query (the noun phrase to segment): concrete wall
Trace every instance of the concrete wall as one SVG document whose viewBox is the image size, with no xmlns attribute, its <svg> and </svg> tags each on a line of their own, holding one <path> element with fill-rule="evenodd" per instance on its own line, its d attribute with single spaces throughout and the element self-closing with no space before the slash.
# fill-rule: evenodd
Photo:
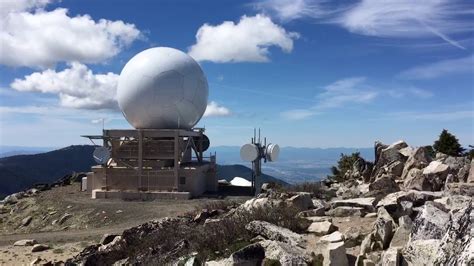
<svg viewBox="0 0 474 266">
<path fill-rule="evenodd" d="M 155 170 L 143 169 L 141 181 L 139 178 L 137 170 L 130 168 L 120 167 L 108 168 L 104 168 L 100 166 L 96 166 L 92 168 L 93 172 L 88 174 L 87 190 L 91 192 L 95 190 L 106 190 L 131 191 L 161 191 L 173 191 L 174 183 L 174 172 L 172 169 L 168 170 Z M 193 166 L 181 167 L 179 170 L 179 179 L 178 190 L 181 192 L 190 192 L 192 196 L 198 196 L 207 191 L 217 191 L 217 178 L 214 172 L 211 168 L 210 164 L 197 164 Z M 184 180 L 184 184 L 180 183 Z"/>
</svg>

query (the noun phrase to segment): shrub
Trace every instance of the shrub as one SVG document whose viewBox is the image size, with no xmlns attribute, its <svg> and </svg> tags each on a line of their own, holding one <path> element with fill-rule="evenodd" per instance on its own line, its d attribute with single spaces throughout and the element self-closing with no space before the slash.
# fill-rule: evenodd
<svg viewBox="0 0 474 266">
<path fill-rule="evenodd" d="M 429 145 L 425 146 L 424 147 L 427 153 L 431 158 L 435 158 L 436 156 L 436 152 L 433 148 L 433 146 Z"/>
<path fill-rule="evenodd" d="M 344 176 L 345 175 L 347 171 L 352 170 L 354 163 L 360 159 L 361 159 L 360 153 L 359 152 L 355 152 L 350 155 L 346 155 L 341 153 L 341 156 L 337 164 L 337 166 L 333 166 L 331 169 L 332 175 L 327 177 L 330 179 L 339 182 L 344 181 Z"/>
<path fill-rule="evenodd" d="M 436 152 L 440 152 L 451 156 L 462 156 L 465 149 L 461 147 L 458 140 L 454 135 L 450 133 L 445 129 L 444 128 L 440 135 L 438 140 L 436 140 L 433 146 L 433 148 Z"/>
<path fill-rule="evenodd" d="M 309 226 L 309 221 L 303 218 L 295 217 L 298 211 L 283 204 L 282 206 L 277 206 L 270 208 L 263 208 L 251 211 L 240 211 L 226 217 L 221 218 L 221 220 L 207 224 L 197 224 L 185 219 L 180 222 L 176 221 L 171 222 L 159 229 L 150 230 L 140 229 L 148 232 L 138 237 L 135 232 L 128 234 L 134 238 L 127 240 L 126 257 L 135 258 L 130 263 L 163 265 L 169 263 L 194 251 L 198 252 L 198 258 L 202 260 L 211 260 L 217 257 L 227 257 L 234 252 L 250 244 L 250 240 L 254 237 L 244 228 L 248 223 L 255 220 L 266 221 L 279 226 L 284 227 L 296 232 L 301 232 Z M 218 250 L 219 254 L 215 254 Z"/>
</svg>

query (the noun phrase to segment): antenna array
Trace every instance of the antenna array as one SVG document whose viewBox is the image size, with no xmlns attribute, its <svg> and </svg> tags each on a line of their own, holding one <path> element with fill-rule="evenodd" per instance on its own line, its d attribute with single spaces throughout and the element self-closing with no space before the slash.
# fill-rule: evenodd
<svg viewBox="0 0 474 266">
<path fill-rule="evenodd" d="M 262 144 L 261 139 L 261 132 L 258 128 L 258 139 L 257 136 L 257 131 L 254 127 L 254 135 L 251 139 L 251 143 L 246 144 L 241 147 L 240 154 L 242 160 L 247 161 L 252 163 L 252 176 L 251 180 L 252 192 L 255 193 L 257 189 L 255 189 L 257 177 L 261 175 L 262 171 L 261 169 L 262 163 L 262 159 L 265 163 L 268 162 L 273 162 L 277 160 L 279 155 L 280 149 L 278 144 L 268 144 L 265 136 Z"/>
</svg>

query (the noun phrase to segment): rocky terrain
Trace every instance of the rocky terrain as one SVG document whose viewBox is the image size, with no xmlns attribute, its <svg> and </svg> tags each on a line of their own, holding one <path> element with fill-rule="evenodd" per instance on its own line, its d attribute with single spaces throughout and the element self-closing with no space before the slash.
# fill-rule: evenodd
<svg viewBox="0 0 474 266">
<path fill-rule="evenodd" d="M 199 209 L 145 222 L 120 232 L 109 233 L 62 262 L 66 264 L 103 265 L 145 264 L 156 265 L 366 265 L 474 265 L 473 221 L 474 163 L 465 157 L 453 157 L 438 153 L 435 158 L 431 158 L 425 148 L 413 148 L 401 141 L 388 145 L 375 143 L 375 160 L 373 164 L 361 159 L 355 162 L 351 170 L 347 171 L 342 182 L 329 181 L 292 187 L 282 187 L 270 184 L 263 184 L 261 194 L 242 203 L 226 200 L 213 202 Z M 17 203 L 7 197 L 1 210 L 16 208 Z M 27 244 L 40 249 L 31 238 Z M 21 220 L 27 224 L 33 221 Z"/>
<path fill-rule="evenodd" d="M 104 234 L 119 234 L 125 229 L 139 225 L 154 219 L 177 216 L 200 209 L 211 204 L 217 204 L 225 200 L 214 198 L 207 198 L 187 200 L 135 201 L 125 201 L 111 199 L 103 200 L 94 200 L 90 198 L 90 193 L 80 191 L 80 184 L 67 182 L 75 178 L 69 175 L 70 179 L 64 178 L 55 182 L 56 186 L 48 190 L 32 189 L 10 195 L 0 206 L 0 265 L 28 264 L 38 257 L 42 259 L 41 263 L 63 261 L 76 255 L 87 246 L 97 243 Z M 45 245 L 49 248 L 45 250 L 33 252 L 33 243 Z M 243 202 L 250 197 L 231 197 L 226 202 Z"/>
</svg>

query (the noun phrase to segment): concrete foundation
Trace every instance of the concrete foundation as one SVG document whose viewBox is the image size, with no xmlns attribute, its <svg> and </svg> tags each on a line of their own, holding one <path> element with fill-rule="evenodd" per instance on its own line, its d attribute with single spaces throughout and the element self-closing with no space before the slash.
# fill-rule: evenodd
<svg viewBox="0 0 474 266">
<path fill-rule="evenodd" d="M 97 189 L 92 191 L 92 199 L 112 199 L 135 200 L 154 200 L 158 199 L 177 200 L 187 200 L 191 198 L 191 193 L 187 192 L 147 192 L 129 191 L 125 191 L 115 190 L 105 191 Z"/>
</svg>

